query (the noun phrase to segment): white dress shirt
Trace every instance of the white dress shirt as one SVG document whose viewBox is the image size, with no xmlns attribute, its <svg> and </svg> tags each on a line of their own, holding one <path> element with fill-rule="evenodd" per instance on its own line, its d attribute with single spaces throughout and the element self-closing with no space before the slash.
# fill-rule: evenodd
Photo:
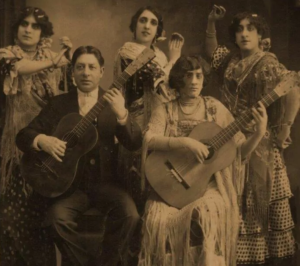
<svg viewBox="0 0 300 266">
<path fill-rule="evenodd" d="M 98 89 L 96 89 L 90 92 L 83 92 L 78 89 L 77 88 L 78 97 L 79 111 L 80 115 L 85 116 L 97 102 L 98 98 Z"/>
</svg>

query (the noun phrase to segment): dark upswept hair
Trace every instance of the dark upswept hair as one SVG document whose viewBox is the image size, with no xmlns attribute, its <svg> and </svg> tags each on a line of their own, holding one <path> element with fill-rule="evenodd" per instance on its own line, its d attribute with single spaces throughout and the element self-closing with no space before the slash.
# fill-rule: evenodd
<svg viewBox="0 0 300 266">
<path fill-rule="evenodd" d="M 172 68 L 169 75 L 169 84 L 171 88 L 176 89 L 179 93 L 179 90 L 185 86 L 184 80 L 183 80 L 187 72 L 199 69 L 202 69 L 203 73 L 203 75 L 208 74 L 207 66 L 206 65 L 204 59 L 200 58 L 202 57 L 197 55 L 188 56 L 182 55 L 176 62 Z"/>
<path fill-rule="evenodd" d="M 79 46 L 75 51 L 72 57 L 71 63 L 73 67 L 74 67 L 79 56 L 83 55 L 84 54 L 93 54 L 96 58 L 98 60 L 99 64 L 101 67 L 104 66 L 104 59 L 99 49 L 93 46 Z"/>
<path fill-rule="evenodd" d="M 236 40 L 236 33 L 240 24 L 241 20 L 248 19 L 251 24 L 256 28 L 258 33 L 262 36 L 262 39 L 269 38 L 270 36 L 270 30 L 268 25 L 265 19 L 259 15 L 248 12 L 243 12 L 236 14 L 233 19 L 231 24 L 228 29 L 230 39 L 234 44 Z"/>
<path fill-rule="evenodd" d="M 37 22 L 41 28 L 41 37 L 49 37 L 53 35 L 54 34 L 53 30 L 53 26 L 51 22 L 50 23 L 49 18 L 47 15 L 42 9 L 35 7 L 25 7 L 25 8 L 21 10 L 16 20 L 13 25 L 13 31 L 15 35 L 17 34 L 19 26 L 24 19 L 32 14 Z"/>
<path fill-rule="evenodd" d="M 140 16 L 145 10 L 147 10 L 151 12 L 155 15 L 158 20 L 158 25 L 157 29 L 156 38 L 160 37 L 162 36 L 163 28 L 163 20 L 162 16 L 158 11 L 157 9 L 151 6 L 144 6 L 137 10 L 137 12 L 132 16 L 131 21 L 129 28 L 130 28 L 131 32 L 135 34 L 137 23 Z"/>
</svg>

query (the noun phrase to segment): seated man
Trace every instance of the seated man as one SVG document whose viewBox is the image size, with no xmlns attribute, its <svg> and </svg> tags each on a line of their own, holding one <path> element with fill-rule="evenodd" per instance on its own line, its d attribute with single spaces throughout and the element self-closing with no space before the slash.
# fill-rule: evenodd
<svg viewBox="0 0 300 266">
<path fill-rule="evenodd" d="M 95 122 L 98 134 L 98 141 L 94 148 L 80 159 L 76 178 L 71 190 L 53 200 L 48 215 L 48 223 L 53 229 L 57 243 L 63 254 L 67 254 L 70 260 L 69 265 L 87 265 L 89 257 L 88 245 L 83 239 L 76 222 L 79 215 L 84 213 L 92 206 L 97 208 L 105 218 L 105 231 L 101 245 L 102 251 L 96 259 L 95 265 L 116 265 L 120 262 L 125 262 L 126 258 L 128 243 L 140 218 L 137 212 L 135 204 L 128 194 L 119 187 L 117 178 L 113 171 L 114 141 L 114 135 L 127 148 L 133 150 L 138 149 L 142 143 L 142 137 L 140 128 L 129 116 L 124 104 L 124 99 L 120 92 L 114 88 L 105 92 L 98 86 L 104 71 L 104 60 L 99 50 L 91 46 L 82 46 L 75 51 L 72 60 L 73 73 L 78 89 L 65 94 L 54 97 L 35 119 L 25 128 L 18 133 L 16 140 L 18 147 L 25 153 L 29 153 L 35 150 L 43 150 L 60 162 L 64 159 L 66 148 L 66 142 L 51 136 L 62 117 L 70 113 L 78 113 L 84 117 L 101 96 L 108 102 L 108 106 L 99 113 Z"/>
</svg>

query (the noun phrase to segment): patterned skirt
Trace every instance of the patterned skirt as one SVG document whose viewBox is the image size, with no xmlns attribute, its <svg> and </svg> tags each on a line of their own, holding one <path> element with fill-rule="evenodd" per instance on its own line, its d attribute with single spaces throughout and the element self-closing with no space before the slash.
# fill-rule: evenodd
<svg viewBox="0 0 300 266">
<path fill-rule="evenodd" d="M 19 173 L 19 168 L 17 165 L 15 174 L 1 199 L 0 214 L 0 251 L 1 255 L 0 260 L 0 265 L 6 266 L 21 265 L 27 265 L 36 266 L 40 265 L 51 266 L 56 265 L 55 247 L 49 231 L 42 227 L 44 219 L 44 215 L 49 205 L 48 201 L 36 194 L 27 195 L 27 190 L 28 186 Z"/>
<path fill-rule="evenodd" d="M 273 182 L 271 198 L 269 206 L 269 227 L 267 235 L 263 235 L 261 228 L 257 221 L 250 217 L 245 218 L 241 223 L 240 232 L 238 243 L 237 256 L 238 264 L 263 264 L 266 260 L 273 259 L 281 259 L 293 256 L 295 252 L 295 242 L 292 230 L 294 226 L 289 203 L 289 199 L 292 195 L 285 165 L 284 164 L 283 159 L 278 149 L 274 145 L 274 157 Z M 254 204 L 253 193 L 249 192 L 247 196 L 247 206 L 250 206 Z"/>
</svg>

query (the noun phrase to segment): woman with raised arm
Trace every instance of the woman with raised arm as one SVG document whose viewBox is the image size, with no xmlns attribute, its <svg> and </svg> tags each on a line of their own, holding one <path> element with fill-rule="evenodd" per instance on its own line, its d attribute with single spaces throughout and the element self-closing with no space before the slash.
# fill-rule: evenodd
<svg viewBox="0 0 300 266">
<path fill-rule="evenodd" d="M 267 115 L 264 107 L 261 103 L 258 108 L 252 110 L 257 129 L 247 140 L 239 130 L 232 139 L 232 149 L 238 153 L 235 159 L 235 152 L 232 160 L 227 167 L 220 167 L 211 178 L 209 175 L 207 184 L 192 183 L 188 193 L 195 191 L 192 186 L 204 187 L 204 195 L 186 205 L 180 209 L 171 206 L 163 201 L 154 191 L 147 201 L 143 221 L 143 235 L 139 266 L 147 266 L 156 265 L 165 266 L 170 265 L 193 266 L 203 265 L 212 266 L 234 266 L 237 235 L 239 226 L 239 215 L 236 192 L 237 186 L 243 167 L 242 162 L 254 149 L 265 133 L 267 121 Z M 198 181 L 206 178 L 190 167 L 195 159 L 195 165 L 203 164 L 209 153 L 208 146 L 201 142 L 188 136 L 197 127 L 205 127 L 208 122 L 217 124 L 221 128 L 225 128 L 234 121 L 232 115 L 219 101 L 212 97 L 205 97 L 201 96 L 204 77 L 203 59 L 192 56 L 181 56 L 175 64 L 170 73 L 169 80 L 170 86 L 176 89 L 179 95 L 177 99 L 157 107 L 153 112 L 144 137 L 143 155 L 143 162 L 149 150 L 159 152 L 180 153 L 180 164 L 173 166 L 179 174 L 182 168 L 182 172 L 192 172 L 199 175 Z M 171 171 L 161 170 L 161 175 L 156 178 L 164 180 L 172 178 Z M 170 193 L 177 186 L 177 182 L 169 185 Z M 149 169 L 158 167 L 158 165 L 148 165 Z M 184 196 L 176 194 L 179 199 L 183 199 Z M 197 132 L 202 132 L 204 128 L 199 128 Z"/>
<path fill-rule="evenodd" d="M 115 64 L 115 78 L 147 47 L 154 50 L 156 57 L 145 67 L 134 75 L 126 84 L 123 91 L 128 109 L 130 114 L 139 125 L 143 131 L 149 122 L 152 109 L 157 105 L 163 102 L 166 102 L 174 98 L 174 91 L 169 89 L 166 82 L 171 68 L 176 61 L 181 56 L 181 51 L 184 41 L 183 37 L 177 33 L 173 33 L 169 45 L 169 61 L 165 55 L 156 45 L 156 43 L 165 39 L 165 32 L 163 26 L 163 20 L 161 14 L 154 8 L 150 6 L 141 7 L 133 16 L 130 25 L 130 29 L 133 35 L 133 41 L 127 42 L 119 49 Z M 144 190 L 145 184 L 140 182 L 140 161 L 141 155 L 140 151 L 133 153 L 128 151 L 120 145 L 119 150 L 119 171 L 121 175 L 127 183 L 125 185 L 135 199 L 137 204 L 141 204 L 140 208 L 143 208 L 143 201 L 140 200 L 141 186 Z"/>
<path fill-rule="evenodd" d="M 62 50 L 57 54 L 50 50 L 52 40 L 50 38 L 53 34 L 53 27 L 47 15 L 42 9 L 34 7 L 27 7 L 22 10 L 13 27 L 16 44 L 0 49 L 0 66 L 3 89 L 2 97 L 5 97 L 4 122 L 1 140 L 1 254 L 1 265 L 21 265 L 50 265 L 56 265 L 55 251 L 53 242 L 47 239 L 47 234 L 41 227 L 43 219 L 43 213 L 47 210 L 46 204 L 31 188 L 22 177 L 20 173 L 20 162 L 22 154 L 16 146 L 15 141 L 16 134 L 34 118 L 46 104 L 49 98 L 62 92 L 67 92 L 66 77 L 61 69 L 70 62 L 64 55 L 70 56 L 68 52 L 72 45 L 67 37 L 61 38 Z"/>
<path fill-rule="evenodd" d="M 261 264 L 267 260 L 290 257 L 295 253 L 295 243 L 292 231 L 294 226 L 289 205 L 289 199 L 292 195 L 286 169 L 281 151 L 291 144 L 290 131 L 299 108 L 299 77 L 294 73 L 286 69 L 278 60 L 274 54 L 267 52 L 270 44 L 268 25 L 263 18 L 258 15 L 247 12 L 240 13 L 235 16 L 229 28 L 230 37 L 237 49 L 231 51 L 226 47 L 217 45 L 215 22 L 223 18 L 226 11 L 223 7 L 215 5 L 208 17 L 208 22 L 206 34 L 206 52 L 211 58 L 212 68 L 218 73 L 222 83 L 221 91 L 223 103 L 232 113 L 235 117 L 260 99 L 265 94 L 276 88 L 284 87 L 290 90 L 288 94 L 267 108 L 269 120 L 266 134 L 252 155 L 247 165 L 244 190 L 240 196 L 241 216 L 241 222 L 237 253 L 238 264 Z M 246 136 L 254 131 L 256 127 L 249 127 L 242 130 Z"/>
</svg>

